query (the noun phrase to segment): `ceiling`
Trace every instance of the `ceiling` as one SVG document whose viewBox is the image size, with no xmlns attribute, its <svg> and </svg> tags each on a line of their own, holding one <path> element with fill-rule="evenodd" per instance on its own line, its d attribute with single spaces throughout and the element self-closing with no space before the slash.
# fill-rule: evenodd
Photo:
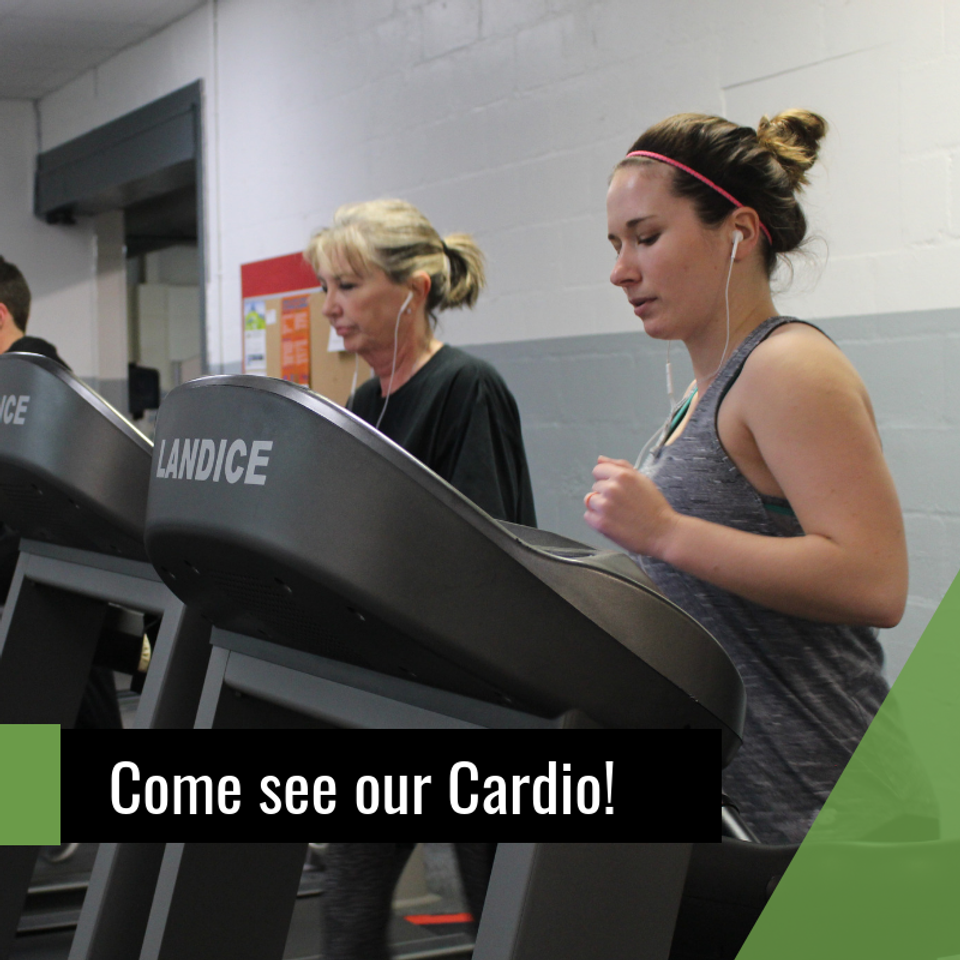
<svg viewBox="0 0 960 960">
<path fill-rule="evenodd" d="M 205 0 L 0 0 L 0 99 L 37 99 L 61 87 L 86 71 L 101 64 L 123 49 L 137 43 L 204 4 Z"/>
</svg>

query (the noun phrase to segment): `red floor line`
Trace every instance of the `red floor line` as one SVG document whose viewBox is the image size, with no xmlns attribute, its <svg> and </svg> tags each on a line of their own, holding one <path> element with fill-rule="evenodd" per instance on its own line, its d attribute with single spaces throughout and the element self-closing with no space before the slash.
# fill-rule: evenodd
<svg viewBox="0 0 960 960">
<path fill-rule="evenodd" d="M 406 921 L 419 925 L 454 924 L 470 923 L 474 920 L 470 913 L 457 913 L 455 914 L 432 914 L 410 915 L 405 916 Z"/>
</svg>

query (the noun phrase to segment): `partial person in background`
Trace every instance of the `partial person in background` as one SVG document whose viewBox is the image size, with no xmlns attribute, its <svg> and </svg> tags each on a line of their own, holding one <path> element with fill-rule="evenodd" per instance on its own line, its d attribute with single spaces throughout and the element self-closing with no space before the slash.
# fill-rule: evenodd
<svg viewBox="0 0 960 960">
<path fill-rule="evenodd" d="M 517 403 L 499 374 L 490 365 L 438 340 L 435 314 L 447 309 L 474 305 L 485 282 L 483 255 L 470 236 L 456 233 L 443 239 L 417 207 L 400 200 L 382 200 L 343 206 L 336 211 L 332 225 L 314 235 L 305 253 L 326 293 L 323 313 L 348 350 L 363 357 L 375 375 L 352 394 L 347 408 L 385 434 L 496 519 L 532 526 L 537 522 Z M 327 865 L 323 957 L 327 960 L 388 960 L 388 924 L 394 888 L 415 843 L 330 843 L 324 856 Z M 469 908 L 478 923 L 497 845 L 493 843 L 454 843 Z"/>
<path fill-rule="evenodd" d="M 40 354 L 53 360 L 69 370 L 68 366 L 51 343 L 41 338 L 25 335 L 31 304 L 30 290 L 20 270 L 0 256 L 0 353 L 15 352 Z M 77 729 L 121 728 L 122 724 L 113 673 L 108 667 L 94 665 L 83 696 L 75 725 Z M 18 561 L 20 536 L 0 521 L 0 605 L 5 602 Z"/>
<path fill-rule="evenodd" d="M 31 292 L 20 270 L 0 256 L 0 353 L 13 352 L 26 352 L 40 354 L 54 360 L 69 369 L 52 344 L 41 338 L 25 335 L 31 304 Z"/>
<path fill-rule="evenodd" d="M 607 197 L 608 235 L 617 256 L 610 281 L 622 289 L 649 337 L 684 342 L 697 377 L 637 465 L 600 456 L 586 501 L 586 522 L 632 554 L 665 595 L 703 624 L 723 645 L 742 675 L 748 696 L 743 748 L 724 773 L 724 785 L 761 841 L 797 842 L 803 838 L 888 692 L 876 627 L 893 627 L 902 617 L 907 597 L 907 555 L 903 519 L 864 383 L 836 345 L 814 325 L 777 314 L 769 283 L 779 257 L 800 247 L 807 227 L 797 194 L 816 158 L 827 123 L 810 111 L 792 110 L 761 122 L 756 131 L 713 116 L 681 113 L 643 132 L 612 173 Z M 889 765 L 872 770 L 876 788 L 851 811 L 861 837 L 881 838 L 891 823 L 909 819 L 923 840 L 936 832 L 936 806 L 902 732 L 891 738 Z"/>
</svg>

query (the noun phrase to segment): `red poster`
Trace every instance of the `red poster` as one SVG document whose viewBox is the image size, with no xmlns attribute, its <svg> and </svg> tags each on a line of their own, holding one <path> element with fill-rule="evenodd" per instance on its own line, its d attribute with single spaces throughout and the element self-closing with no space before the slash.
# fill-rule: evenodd
<svg viewBox="0 0 960 960">
<path fill-rule="evenodd" d="M 310 370 L 310 332 L 308 296 L 294 296 L 281 299 L 281 373 L 282 379 L 309 386 Z"/>
</svg>

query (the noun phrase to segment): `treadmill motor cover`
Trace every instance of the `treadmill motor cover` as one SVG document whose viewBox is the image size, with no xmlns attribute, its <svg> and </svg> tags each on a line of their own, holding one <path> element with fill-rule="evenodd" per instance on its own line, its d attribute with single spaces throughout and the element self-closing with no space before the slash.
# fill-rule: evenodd
<svg viewBox="0 0 960 960">
<path fill-rule="evenodd" d="M 7 353 L 0 358 L 0 520 L 25 538 L 143 561 L 147 560 L 143 538 L 152 445 L 128 420 L 64 367 L 47 357 L 26 353 Z"/>
<path fill-rule="evenodd" d="M 171 590 L 221 628 L 546 717 L 578 709 L 600 726 L 626 728 L 706 728 L 721 730 L 725 764 L 739 747 L 745 705 L 742 681 L 723 649 L 699 624 L 663 597 L 626 555 L 595 549 L 547 532 L 496 521 L 387 438 L 343 408 L 299 386 L 253 375 L 200 378 L 176 388 L 166 397 L 158 418 L 146 524 L 147 553 Z"/>
</svg>

